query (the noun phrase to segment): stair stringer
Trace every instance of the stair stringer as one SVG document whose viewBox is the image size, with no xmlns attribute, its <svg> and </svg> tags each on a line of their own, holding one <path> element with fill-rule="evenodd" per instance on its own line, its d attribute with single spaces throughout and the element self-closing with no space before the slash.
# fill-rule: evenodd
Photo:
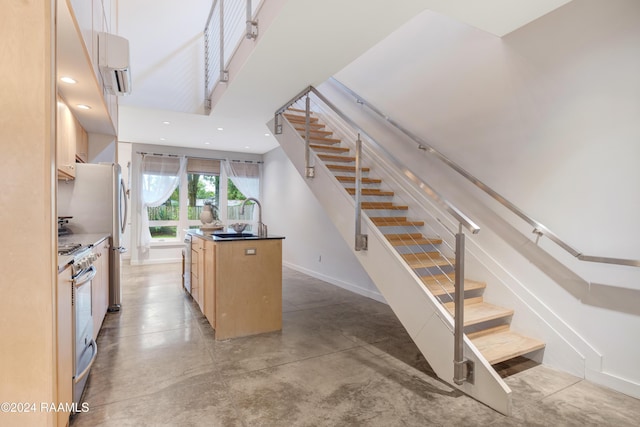
<svg viewBox="0 0 640 427">
<path fill-rule="evenodd" d="M 376 226 L 363 214 L 362 232 L 368 235 L 368 251 L 354 251 L 355 233 L 355 201 L 319 159 L 312 153 L 311 157 L 315 163 L 315 177 L 305 181 L 357 258 L 390 306 L 438 377 L 464 393 L 506 415 L 511 415 L 511 390 L 465 335 L 464 340 L 464 356 L 474 363 L 474 383 L 465 382 L 461 386 L 453 383 L 454 369 L 453 364 L 454 354 L 453 319 L 443 306 L 422 286 L 420 278 L 410 269 Z M 281 147 L 301 176 L 305 177 L 304 146 L 298 133 L 288 121 L 282 120 L 282 134 L 276 135 Z M 267 125 L 273 130 L 273 119 Z"/>
</svg>

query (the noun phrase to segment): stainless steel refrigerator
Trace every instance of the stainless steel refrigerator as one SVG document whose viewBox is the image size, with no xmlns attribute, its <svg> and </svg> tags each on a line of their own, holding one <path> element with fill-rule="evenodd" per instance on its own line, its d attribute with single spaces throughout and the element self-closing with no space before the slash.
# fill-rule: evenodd
<svg viewBox="0 0 640 427">
<path fill-rule="evenodd" d="M 66 182 L 60 181 L 58 187 L 58 216 L 72 216 L 67 227 L 72 233 L 77 234 L 109 233 L 111 250 L 109 260 L 109 311 L 119 311 L 121 302 L 120 291 L 120 276 L 121 254 L 126 251 L 122 244 L 122 237 L 126 227 L 127 205 L 126 189 L 119 164 L 105 163 L 96 164 L 84 163 L 76 163 L 76 179 Z"/>
</svg>

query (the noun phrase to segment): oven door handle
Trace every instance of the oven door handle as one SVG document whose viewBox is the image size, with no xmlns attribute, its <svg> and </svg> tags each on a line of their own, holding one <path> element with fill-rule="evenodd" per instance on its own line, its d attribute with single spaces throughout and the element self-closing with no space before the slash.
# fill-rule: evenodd
<svg viewBox="0 0 640 427">
<path fill-rule="evenodd" d="M 97 343 L 92 338 L 92 340 L 89 345 L 92 347 L 93 351 L 92 357 L 89 363 L 85 369 L 79 374 L 75 376 L 74 383 L 76 384 L 80 382 L 89 372 L 91 368 L 94 363 L 98 353 Z"/>
<path fill-rule="evenodd" d="M 97 272 L 96 267 L 92 265 L 87 269 L 85 270 L 73 280 L 76 282 L 74 283 L 76 287 L 79 287 L 90 281 L 96 276 Z M 87 276 L 79 280 L 78 279 L 84 276 Z"/>
</svg>

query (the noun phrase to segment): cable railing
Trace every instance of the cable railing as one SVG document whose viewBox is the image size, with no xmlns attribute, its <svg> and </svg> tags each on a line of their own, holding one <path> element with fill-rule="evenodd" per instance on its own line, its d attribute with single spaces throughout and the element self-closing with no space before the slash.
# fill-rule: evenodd
<svg viewBox="0 0 640 427">
<path fill-rule="evenodd" d="M 263 1 L 259 0 L 214 0 L 204 30 L 204 64 L 205 82 L 204 86 L 205 114 L 209 114 L 211 110 L 211 95 L 217 83 L 227 83 L 229 78 L 228 64 L 243 38 L 256 39 L 258 35 L 258 22 L 254 18 Z"/>
<path fill-rule="evenodd" d="M 587 255 L 576 249 L 561 239 L 547 227 L 538 221 L 532 218 L 511 202 L 480 180 L 437 150 L 425 141 L 402 126 L 392 118 L 381 111 L 338 80 L 332 77 L 330 80 L 336 83 L 339 88 L 356 99 L 356 102 L 366 107 L 371 111 L 415 142 L 417 144 L 416 148 L 435 157 L 472 183 L 524 221 L 534 228 L 532 232 L 539 237 L 545 236 L 563 249 L 577 259 L 582 261 L 640 267 L 640 260 Z"/>
<path fill-rule="evenodd" d="M 369 220 L 381 230 L 391 246 L 400 246 L 405 249 L 396 249 L 405 262 L 424 283 L 433 282 L 442 289 L 437 298 L 442 302 L 454 301 L 454 383 L 473 382 L 473 362 L 464 357 L 464 278 L 465 228 L 475 235 L 481 228 L 469 217 L 447 200 L 362 129 L 315 88 L 309 86 L 276 111 L 274 134 L 282 133 L 282 114 L 291 114 L 292 109 L 305 115 L 289 116 L 297 121 L 298 129 L 305 141 L 305 177 L 312 180 L 315 176 L 315 158 L 322 160 L 327 168 L 338 168 L 341 176 L 336 179 L 354 183 L 354 188 L 345 188 L 355 199 L 354 250 L 365 252 L 368 248 L 368 236 L 362 233 L 362 211 L 379 212 L 391 209 L 390 216 L 368 215 Z M 389 177 L 396 181 L 411 181 L 421 194 L 453 218 L 458 230 L 452 233 L 455 237 L 455 248 L 444 239 L 427 239 L 422 234 L 424 229 L 431 230 L 431 235 L 439 236 L 435 226 L 442 225 L 446 231 L 451 231 L 444 223 L 448 221 L 425 210 L 432 218 L 432 222 L 412 221 L 402 216 L 398 218 L 391 205 L 378 202 L 380 196 L 401 200 L 402 196 L 391 192 L 377 191 L 367 191 L 369 183 L 376 185 L 379 181 L 364 177 L 363 163 L 364 159 L 370 159 L 372 164 L 383 165 Z M 330 128 L 336 135 L 339 128 L 346 130 L 339 139 L 355 152 L 353 173 L 340 168 L 341 156 L 322 154 L 327 148 L 311 143 L 313 133 L 317 134 L 317 128 L 312 127 L 312 113 L 320 115 L 328 122 L 332 121 Z M 406 188 L 404 183 L 395 187 Z M 363 157 L 363 145 L 367 147 Z M 423 205 L 420 201 L 411 205 Z M 316 154 L 311 155 L 312 146 Z M 451 259 L 451 251 L 456 259 Z"/>
</svg>

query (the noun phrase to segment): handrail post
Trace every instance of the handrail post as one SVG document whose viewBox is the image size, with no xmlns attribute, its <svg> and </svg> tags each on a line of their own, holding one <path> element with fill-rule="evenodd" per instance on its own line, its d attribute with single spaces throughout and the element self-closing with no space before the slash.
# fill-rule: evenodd
<svg viewBox="0 0 640 427">
<path fill-rule="evenodd" d="M 454 298 L 455 307 L 454 318 L 454 376 L 453 380 L 455 384 L 461 385 L 466 381 L 472 383 L 474 382 L 473 371 L 473 362 L 464 358 L 464 269 L 465 247 L 465 236 L 462 229 L 462 224 L 460 224 L 458 232 L 456 235 L 455 272 L 455 291 Z"/>
<path fill-rule="evenodd" d="M 225 83 L 229 81 L 229 76 L 228 72 L 225 68 L 224 45 L 224 0 L 220 0 L 220 7 L 219 11 L 220 15 L 219 20 L 220 18 L 220 76 L 219 80 L 221 83 Z"/>
<path fill-rule="evenodd" d="M 311 164 L 310 139 L 310 98 L 308 93 L 305 100 L 305 178 L 315 178 L 315 168 Z"/>
<path fill-rule="evenodd" d="M 246 32 L 245 37 L 248 39 L 256 39 L 258 35 L 258 22 L 252 19 L 252 0 L 247 0 L 246 3 L 247 7 L 246 8 Z"/>
<path fill-rule="evenodd" d="M 362 154 L 362 141 L 359 133 L 356 141 L 355 158 L 355 251 L 368 250 L 368 236 L 362 233 L 361 225 L 362 183 L 361 158 Z"/>
</svg>

